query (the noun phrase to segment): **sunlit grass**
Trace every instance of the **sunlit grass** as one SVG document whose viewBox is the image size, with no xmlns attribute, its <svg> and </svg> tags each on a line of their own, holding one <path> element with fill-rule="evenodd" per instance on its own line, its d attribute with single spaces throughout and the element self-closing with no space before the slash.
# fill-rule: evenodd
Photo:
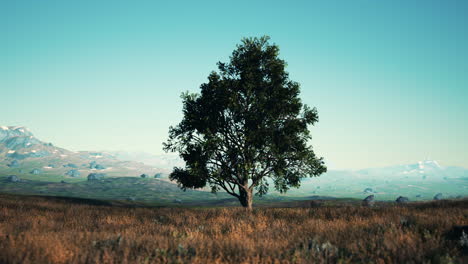
<svg viewBox="0 0 468 264">
<path fill-rule="evenodd" d="M 406 206 L 386 206 L 374 208 L 365 208 L 354 206 L 332 206 L 309 208 L 256 208 L 251 214 L 240 208 L 137 208 L 102 206 L 47 198 L 0 195 L 0 263 L 209 263 L 333 263 L 337 262 L 380 263 L 464 262 L 458 241 L 448 239 L 446 234 L 455 225 L 468 225 L 468 206 L 466 200 L 446 201 Z"/>
</svg>

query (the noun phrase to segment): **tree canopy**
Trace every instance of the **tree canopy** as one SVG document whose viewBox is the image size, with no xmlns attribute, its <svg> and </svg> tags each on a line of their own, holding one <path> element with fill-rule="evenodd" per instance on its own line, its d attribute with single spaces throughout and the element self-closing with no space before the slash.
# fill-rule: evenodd
<svg viewBox="0 0 468 264">
<path fill-rule="evenodd" d="M 318 176 L 326 171 L 323 159 L 316 156 L 309 141 L 311 137 L 308 127 L 318 122 L 317 110 L 304 105 L 299 97 L 300 84 L 289 79 L 289 75 L 285 70 L 286 62 L 279 58 L 279 46 L 269 43 L 269 37 L 264 36 L 259 38 L 244 38 L 233 52 L 228 63 L 217 62 L 218 71 L 210 74 L 207 82 L 200 86 L 200 93 L 183 93 L 181 97 L 183 101 L 183 119 L 177 126 L 169 128 L 169 139 L 164 145 L 164 151 L 178 152 L 185 163 L 185 167 L 175 167 L 170 176 L 183 189 L 210 186 L 213 192 L 223 190 L 239 199 L 243 207 L 252 208 L 253 190 L 259 195 L 267 194 L 270 183 L 280 192 L 285 192 L 291 187 L 300 187 L 301 177 Z"/>
</svg>

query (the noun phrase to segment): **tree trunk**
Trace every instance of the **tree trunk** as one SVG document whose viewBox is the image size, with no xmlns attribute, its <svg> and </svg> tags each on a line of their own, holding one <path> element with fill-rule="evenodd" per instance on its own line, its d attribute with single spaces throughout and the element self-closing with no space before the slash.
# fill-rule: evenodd
<svg viewBox="0 0 468 264">
<path fill-rule="evenodd" d="M 246 191 L 243 187 L 239 188 L 240 194 L 239 200 L 242 206 L 247 209 L 250 210 L 252 210 L 253 200 L 253 193 L 251 189 L 247 188 L 246 188 L 247 190 Z"/>
</svg>

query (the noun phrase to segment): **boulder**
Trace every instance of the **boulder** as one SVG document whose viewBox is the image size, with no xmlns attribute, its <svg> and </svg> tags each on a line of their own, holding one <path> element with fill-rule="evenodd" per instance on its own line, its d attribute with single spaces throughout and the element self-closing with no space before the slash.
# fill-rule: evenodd
<svg viewBox="0 0 468 264">
<path fill-rule="evenodd" d="M 143 178 L 149 178 L 149 175 L 145 174 L 141 174 L 140 177 Z"/>
<path fill-rule="evenodd" d="M 396 199 L 396 203 L 405 203 L 409 202 L 409 198 L 401 196 L 400 196 Z"/>
<path fill-rule="evenodd" d="M 21 181 L 20 178 L 15 175 L 11 175 L 7 177 L 7 181 L 12 182 L 19 182 Z"/>
<path fill-rule="evenodd" d="M 95 169 L 99 170 L 103 170 L 107 168 L 102 165 L 98 164 L 96 164 Z"/>
<path fill-rule="evenodd" d="M 97 163 L 95 162 L 97 161 L 93 161 L 89 163 L 89 167 L 90 169 L 94 169 Z"/>
<path fill-rule="evenodd" d="M 89 163 L 89 168 L 92 169 L 102 170 L 106 168 L 105 167 L 99 164 L 98 165 L 96 161 L 93 161 Z"/>
<path fill-rule="evenodd" d="M 32 169 L 34 170 L 30 171 L 30 174 L 37 175 L 42 173 L 42 171 L 38 169 Z"/>
<path fill-rule="evenodd" d="M 103 179 L 106 175 L 103 173 L 90 173 L 87 178 L 89 180 L 87 181 L 99 180 Z"/>
<path fill-rule="evenodd" d="M 162 173 L 157 173 L 154 175 L 154 179 L 155 178 L 159 179 L 162 178 Z"/>
<path fill-rule="evenodd" d="M 362 205 L 364 206 L 371 207 L 374 205 L 374 195 L 370 195 L 368 196 L 362 201 Z"/>
<path fill-rule="evenodd" d="M 443 198 L 443 194 L 441 193 L 439 193 L 435 195 L 433 199 L 436 200 L 442 200 Z"/>
<path fill-rule="evenodd" d="M 80 172 L 78 170 L 74 169 L 70 170 L 65 173 L 65 175 L 73 177 L 78 177 L 80 176 Z"/>
<path fill-rule="evenodd" d="M 366 193 L 373 193 L 374 192 L 372 188 L 365 188 L 363 192 Z"/>
<path fill-rule="evenodd" d="M 19 167 L 19 162 L 16 160 L 14 160 L 9 164 L 6 165 L 11 168 L 15 168 Z"/>
<path fill-rule="evenodd" d="M 181 204 L 182 202 L 182 200 L 178 199 L 174 199 L 173 202 L 176 203 Z"/>
</svg>

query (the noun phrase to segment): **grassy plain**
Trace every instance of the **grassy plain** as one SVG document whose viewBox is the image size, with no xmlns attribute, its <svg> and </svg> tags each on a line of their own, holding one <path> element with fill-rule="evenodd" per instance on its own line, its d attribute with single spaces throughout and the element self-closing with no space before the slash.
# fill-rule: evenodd
<svg viewBox="0 0 468 264">
<path fill-rule="evenodd" d="M 460 242 L 460 234 L 455 231 L 454 226 L 468 225 L 468 200 L 462 200 L 414 203 L 402 206 L 382 202 L 373 208 L 360 207 L 354 203 L 338 202 L 319 203 L 297 202 L 289 205 L 303 208 L 256 208 L 250 213 L 240 208 L 179 208 L 147 207 L 143 205 L 71 198 L 59 198 L 0 194 L 0 263 L 467 263 L 467 249 Z"/>
</svg>

